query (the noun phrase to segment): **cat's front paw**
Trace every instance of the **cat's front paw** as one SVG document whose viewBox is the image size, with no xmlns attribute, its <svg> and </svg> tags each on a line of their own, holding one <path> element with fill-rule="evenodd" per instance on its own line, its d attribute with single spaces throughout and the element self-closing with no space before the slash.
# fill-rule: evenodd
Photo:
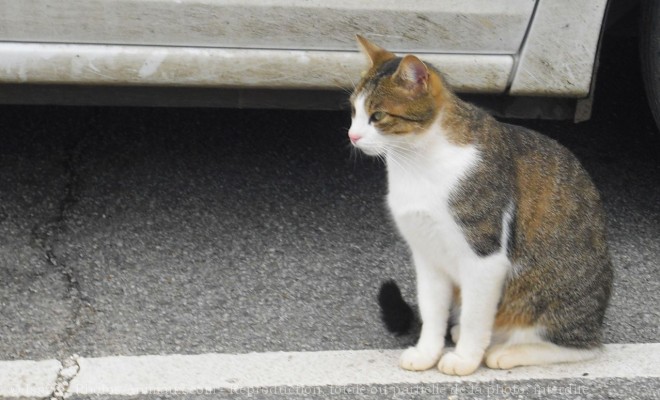
<svg viewBox="0 0 660 400">
<path fill-rule="evenodd" d="M 478 368 L 481 363 L 481 358 L 467 357 L 462 356 L 455 352 L 449 352 L 442 357 L 438 365 L 438 369 L 443 373 L 449 375 L 457 375 L 462 376 L 472 374 Z"/>
<path fill-rule="evenodd" d="M 421 350 L 416 347 L 410 347 L 403 352 L 400 358 L 400 367 L 406 370 L 413 371 L 422 371 L 427 370 L 437 365 L 440 355 L 439 357 L 440 352 L 433 352 Z"/>
</svg>

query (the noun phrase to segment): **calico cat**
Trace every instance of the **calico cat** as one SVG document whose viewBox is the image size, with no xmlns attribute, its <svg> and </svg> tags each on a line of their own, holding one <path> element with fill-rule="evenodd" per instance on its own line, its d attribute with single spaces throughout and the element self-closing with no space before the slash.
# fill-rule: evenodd
<svg viewBox="0 0 660 400">
<path fill-rule="evenodd" d="M 358 43 L 372 64 L 351 95 L 352 122 L 348 135 L 353 146 L 365 153 L 384 159 L 387 169 L 388 189 L 387 202 L 396 226 L 409 246 L 416 273 L 418 304 L 423 325 L 418 343 L 402 353 L 399 366 L 408 370 L 424 370 L 437 366 L 444 374 L 465 375 L 473 373 L 483 361 L 490 368 L 507 369 L 518 366 L 587 360 L 596 356 L 601 342 L 601 329 L 612 286 L 613 274 L 606 242 L 604 217 L 598 193 L 588 175 L 574 156 L 557 142 L 527 129 L 499 122 L 482 110 L 459 99 L 451 90 L 437 69 L 412 55 L 401 58 L 358 36 Z M 442 353 L 450 313 L 455 313 L 459 324 L 451 330 L 457 345 L 453 351 Z"/>
</svg>

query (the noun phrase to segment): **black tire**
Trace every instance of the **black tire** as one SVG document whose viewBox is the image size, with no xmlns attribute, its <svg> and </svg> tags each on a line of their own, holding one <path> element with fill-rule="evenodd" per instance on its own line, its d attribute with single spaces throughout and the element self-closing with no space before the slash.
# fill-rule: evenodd
<svg viewBox="0 0 660 400">
<path fill-rule="evenodd" d="M 660 130 L 660 0 L 642 0 L 641 5 L 640 46 L 641 64 L 642 72 L 647 98 L 657 126 Z"/>
</svg>

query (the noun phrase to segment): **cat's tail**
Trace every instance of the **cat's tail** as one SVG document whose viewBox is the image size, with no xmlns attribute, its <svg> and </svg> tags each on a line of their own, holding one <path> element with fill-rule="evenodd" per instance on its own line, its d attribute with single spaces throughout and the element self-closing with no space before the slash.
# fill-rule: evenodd
<svg viewBox="0 0 660 400">
<path fill-rule="evenodd" d="M 381 317 L 383 322 L 388 330 L 397 335 L 403 335 L 409 332 L 417 318 L 415 313 L 412 308 L 403 298 L 400 290 L 397 284 L 392 279 L 384 282 L 381 286 L 378 297 L 378 302 L 381 309 Z"/>
</svg>

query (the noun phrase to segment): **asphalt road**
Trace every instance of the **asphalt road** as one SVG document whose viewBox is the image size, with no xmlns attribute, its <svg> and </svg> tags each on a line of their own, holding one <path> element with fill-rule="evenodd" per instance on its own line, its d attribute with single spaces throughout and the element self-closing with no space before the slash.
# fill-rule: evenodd
<svg viewBox="0 0 660 400">
<path fill-rule="evenodd" d="M 384 206 L 385 178 L 383 165 L 369 158 L 352 156 L 345 133 L 350 123 L 347 112 L 198 109 L 101 108 L 1 106 L 0 117 L 0 360 L 65 358 L 74 353 L 87 357 L 118 355 L 227 353 L 401 348 L 414 342 L 414 334 L 397 338 L 388 334 L 380 323 L 375 298 L 382 279 L 397 279 L 407 299 L 414 300 L 414 278 L 406 247 L 395 231 Z M 615 289 L 605 326 L 605 343 L 660 343 L 660 135 L 648 111 L 634 63 L 617 62 L 636 53 L 623 43 L 608 48 L 598 80 L 594 116 L 589 122 L 516 121 L 559 140 L 578 156 L 600 189 L 608 215 L 610 249 L 616 271 Z M 658 380 L 589 383 L 595 397 L 650 398 L 660 385 Z"/>
</svg>

